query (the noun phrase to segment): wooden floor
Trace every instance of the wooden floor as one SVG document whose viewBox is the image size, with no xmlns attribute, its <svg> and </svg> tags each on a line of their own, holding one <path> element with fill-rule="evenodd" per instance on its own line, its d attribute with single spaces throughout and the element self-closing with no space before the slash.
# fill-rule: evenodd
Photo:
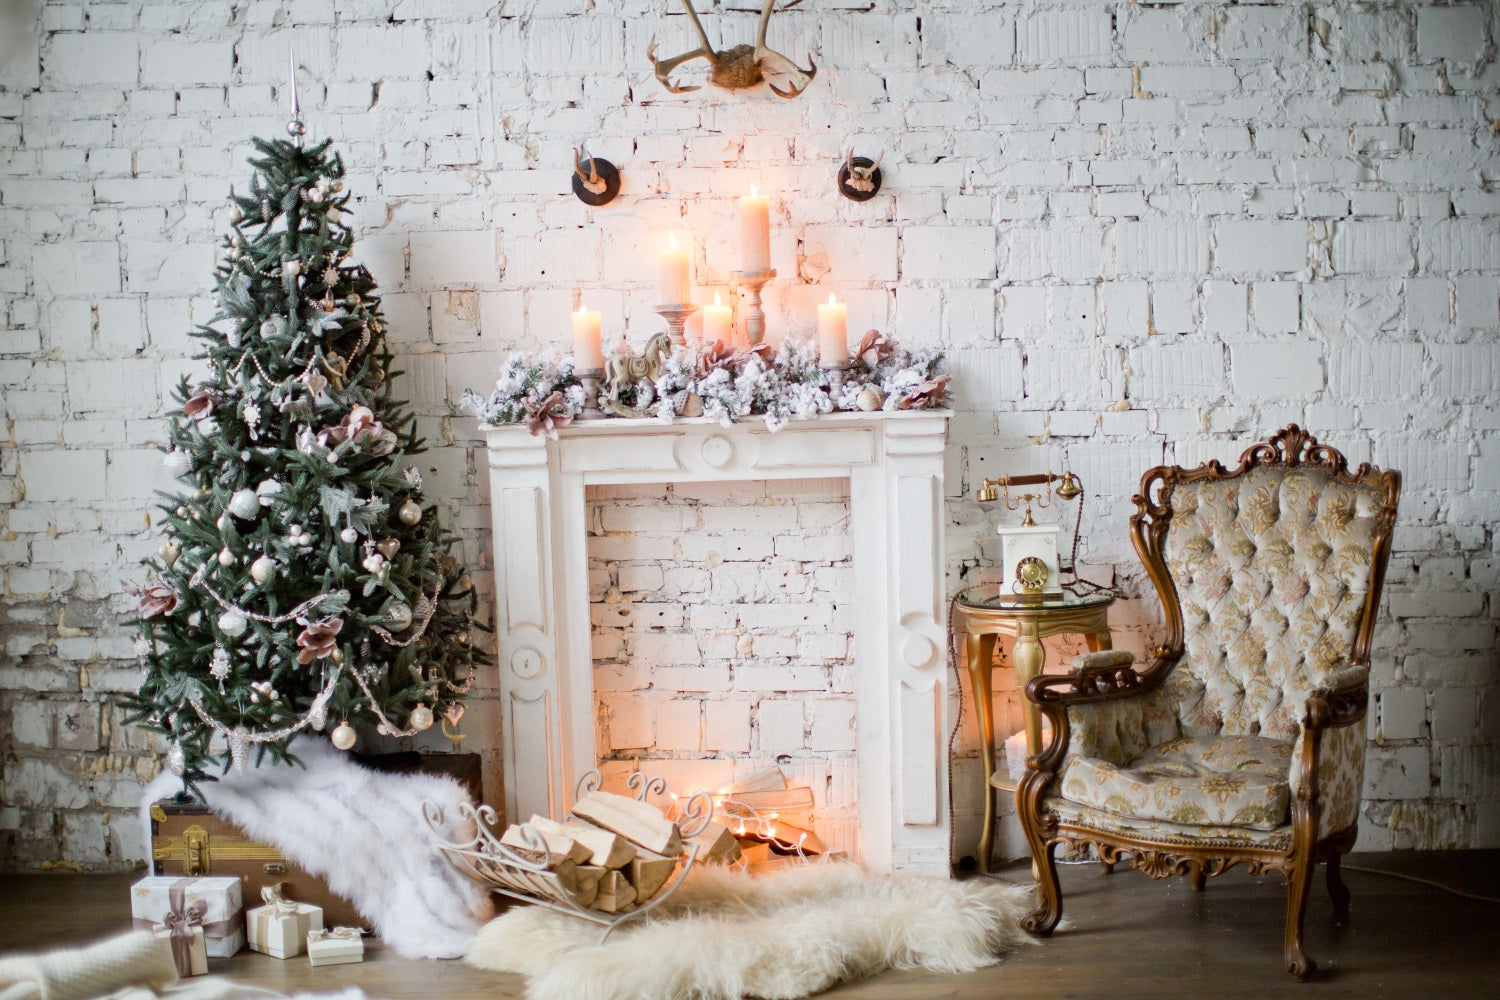
<svg viewBox="0 0 1500 1000">
<path fill-rule="evenodd" d="M 1051 939 L 1008 955 L 997 967 L 961 976 L 898 971 L 822 994 L 835 1000 L 876 1000 L 1112 998 L 1358 998 L 1475 997 L 1500 995 L 1500 904 L 1465 899 L 1425 885 L 1351 870 L 1345 877 L 1354 896 L 1349 927 L 1331 927 L 1331 908 L 1320 880 L 1308 912 L 1306 946 L 1320 966 L 1312 984 L 1299 985 L 1282 971 L 1280 946 L 1285 894 L 1279 878 L 1251 878 L 1238 870 L 1214 880 L 1199 894 L 1182 878 L 1155 882 L 1127 869 L 1105 876 L 1096 865 L 1070 865 L 1063 868 L 1065 924 Z M 247 952 L 228 960 L 211 960 L 211 972 L 286 993 L 360 987 L 370 998 L 435 997 L 495 1000 L 524 996 L 519 977 L 476 971 L 458 962 L 403 960 L 371 941 L 364 964 L 313 969 L 303 957 L 284 962 Z M 137 876 L 48 875 L 0 876 L 0 953 L 85 943 L 124 929 L 130 924 L 127 887 Z M 1352 855 L 1349 863 L 1437 880 L 1483 896 L 1500 897 L 1500 851 Z M 997 873 L 1010 882 L 1028 879 L 1029 865 L 1013 865 Z"/>
</svg>

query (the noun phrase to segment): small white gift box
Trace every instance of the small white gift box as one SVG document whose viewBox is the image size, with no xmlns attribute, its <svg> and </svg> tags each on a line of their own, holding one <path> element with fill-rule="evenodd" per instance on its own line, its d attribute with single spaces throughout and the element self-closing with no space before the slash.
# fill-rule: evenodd
<svg viewBox="0 0 1500 1000">
<path fill-rule="evenodd" d="M 353 927 L 337 927 L 330 930 L 314 930 L 307 936 L 307 951 L 312 966 L 321 966 L 363 962 L 364 946 L 360 930 Z"/>
<path fill-rule="evenodd" d="M 285 899 L 279 883 L 262 889 L 262 898 L 265 905 L 249 910 L 245 916 L 249 947 L 253 950 L 283 960 L 302 954 L 309 933 L 323 929 L 323 913 L 321 907 Z"/>
<path fill-rule="evenodd" d="M 180 978 L 207 974 L 207 957 L 204 932 L 202 926 L 191 926 L 175 921 L 170 925 L 157 924 L 153 930 L 159 942 L 169 953 Z"/>
<path fill-rule="evenodd" d="M 174 921 L 167 918 L 175 914 L 178 922 L 202 928 L 206 955 L 213 957 L 229 957 L 237 953 L 245 944 L 241 883 L 237 877 L 198 877 L 148 876 L 135 883 L 131 890 L 131 908 L 135 927 L 154 930 L 158 925 L 171 926 Z"/>
</svg>

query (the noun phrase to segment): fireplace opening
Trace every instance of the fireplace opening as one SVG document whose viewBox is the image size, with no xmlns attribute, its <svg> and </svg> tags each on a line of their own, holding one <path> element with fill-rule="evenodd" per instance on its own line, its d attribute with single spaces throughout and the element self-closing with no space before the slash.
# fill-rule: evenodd
<svg viewBox="0 0 1500 1000">
<path fill-rule="evenodd" d="M 633 769 L 664 778 L 673 792 L 728 791 L 747 778 L 777 767 L 789 786 L 812 790 L 812 809 L 778 817 L 780 822 L 812 831 L 825 848 L 858 857 L 858 775 L 856 758 L 854 569 L 848 478 L 811 478 L 798 480 L 592 485 L 585 492 L 596 757 L 608 785 L 621 784 Z"/>
</svg>

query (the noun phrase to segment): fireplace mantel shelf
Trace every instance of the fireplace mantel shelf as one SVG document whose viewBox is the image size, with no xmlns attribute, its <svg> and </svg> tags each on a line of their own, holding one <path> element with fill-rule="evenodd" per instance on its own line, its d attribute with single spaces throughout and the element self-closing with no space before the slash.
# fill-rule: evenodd
<svg viewBox="0 0 1500 1000">
<path fill-rule="evenodd" d="M 848 478 L 854 555 L 856 749 L 859 791 L 859 854 L 871 869 L 945 875 L 949 872 L 947 732 L 952 728 L 945 665 L 943 465 L 949 410 L 829 414 L 790 423 L 773 434 L 758 417 L 726 425 L 704 418 L 676 420 L 613 418 L 572 422 L 554 439 L 531 435 L 522 424 L 484 428 L 490 474 L 497 588 L 497 627 L 507 813 L 514 819 L 566 810 L 577 778 L 597 763 L 589 609 L 586 487 L 590 485 L 835 478 Z"/>
</svg>

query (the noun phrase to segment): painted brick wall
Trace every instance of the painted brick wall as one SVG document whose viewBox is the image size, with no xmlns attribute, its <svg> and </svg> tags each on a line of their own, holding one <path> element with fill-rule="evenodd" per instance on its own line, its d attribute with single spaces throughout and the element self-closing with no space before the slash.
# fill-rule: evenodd
<svg viewBox="0 0 1500 1000">
<path fill-rule="evenodd" d="M 848 480 L 800 480 L 774 483 L 688 484 L 589 488 L 591 603 L 598 755 L 604 770 L 634 770 L 639 761 L 677 792 L 728 787 L 735 778 L 777 764 L 793 783 L 813 788 L 817 833 L 831 850 L 853 850 L 857 822 L 852 553 Z"/>
<path fill-rule="evenodd" d="M 157 762 L 143 738 L 120 727 L 113 695 L 135 685 L 120 584 L 156 542 L 146 516 L 158 480 L 165 389 L 194 364 L 185 331 L 212 314 L 209 276 L 228 183 L 243 180 L 247 135 L 279 133 L 286 46 L 296 44 L 305 104 L 315 135 L 336 137 L 350 167 L 365 260 L 381 282 L 410 397 L 435 448 L 421 463 L 433 496 L 450 508 L 479 581 L 488 588 L 487 498 L 467 420 L 451 416 L 461 389 L 485 386 L 504 351 L 566 341 L 566 313 L 579 293 L 637 343 L 656 328 L 654 241 L 669 226 L 695 232 L 698 281 L 708 295 L 738 263 L 734 198 L 752 182 L 773 193 L 772 330 L 810 329 L 813 303 L 832 291 L 849 300 L 851 325 L 947 348 L 958 396 L 949 452 L 951 587 L 993 575 L 992 518 L 967 499 L 980 474 L 1072 467 L 1089 487 L 1083 558 L 1093 579 L 1116 579 L 1130 596 L 1114 617 L 1121 644 L 1144 649 L 1159 629 L 1123 531 L 1133 485 L 1149 464 L 1233 458 L 1249 440 L 1297 419 L 1352 456 L 1403 469 L 1407 485 L 1377 646 L 1362 847 L 1500 846 L 1500 683 L 1496 671 L 1500 409 L 1494 401 L 1500 321 L 1500 195 L 1496 195 L 1500 9 L 1480 2 L 1115 3 L 1098 0 L 899 0 L 877 5 L 811 0 L 773 20 L 771 45 L 816 58 L 821 73 L 805 98 L 662 91 L 644 61 L 653 34 L 668 53 L 693 46 L 688 23 L 665 0 L 121 2 L 18 1 L 0 9 L 0 567 L 0 846 L 4 866 L 118 866 L 142 854 L 125 812 Z M 572 147 L 583 142 L 624 169 L 624 193 L 613 207 L 591 211 L 566 194 Z M 864 206 L 837 197 L 832 175 L 849 147 L 884 154 L 885 191 Z M 704 25 L 717 42 L 749 41 L 755 16 L 704 0 Z M 465 722 L 469 746 L 486 746 L 494 705 L 480 696 Z M 961 840 L 973 829 L 972 759 L 957 773 Z"/>
</svg>

